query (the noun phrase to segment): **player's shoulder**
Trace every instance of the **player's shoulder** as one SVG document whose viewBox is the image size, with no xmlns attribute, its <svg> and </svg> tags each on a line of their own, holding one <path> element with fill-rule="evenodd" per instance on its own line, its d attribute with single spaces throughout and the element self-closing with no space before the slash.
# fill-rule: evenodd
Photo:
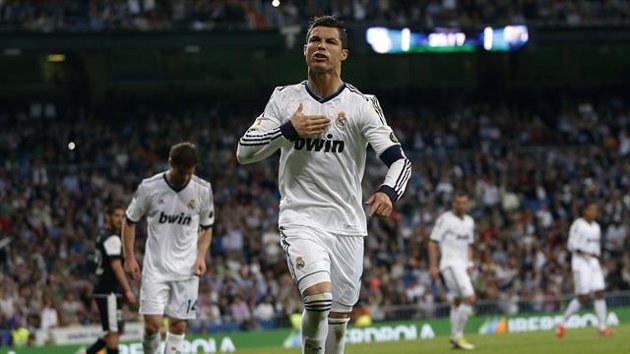
<svg viewBox="0 0 630 354">
<path fill-rule="evenodd" d="M 294 96 L 300 94 L 302 94 L 305 90 L 306 81 L 303 81 L 299 83 L 285 85 L 281 86 L 276 86 L 273 91 L 272 98 L 279 100 L 281 100 L 289 96 Z"/>
<path fill-rule="evenodd" d="M 578 217 L 573 221 L 572 226 L 581 226 L 587 224 L 585 220 L 582 217 Z"/>
<path fill-rule="evenodd" d="M 202 188 L 211 188 L 211 183 L 208 181 L 196 175 L 193 175 L 192 178 L 192 182 Z"/>
<path fill-rule="evenodd" d="M 441 213 L 436 220 L 436 224 L 439 223 L 448 222 L 451 220 L 452 216 L 452 212 L 449 210 L 448 210 Z"/>
<path fill-rule="evenodd" d="M 358 89 L 358 88 L 353 85 L 349 83 L 345 83 L 346 89 L 348 93 L 348 97 L 355 100 L 359 102 L 368 103 L 370 103 L 377 100 L 375 95 L 371 94 L 364 93 Z"/>
<path fill-rule="evenodd" d="M 108 244 L 108 243 L 117 242 L 122 240 L 120 234 L 112 231 L 109 231 L 105 236 L 103 239 L 103 243 Z"/>
<path fill-rule="evenodd" d="M 108 255 L 113 255 L 118 254 L 121 252 L 122 246 L 122 240 L 120 236 L 116 233 L 110 232 L 103 242 L 103 246 L 107 252 Z"/>
<path fill-rule="evenodd" d="M 465 222 L 474 224 L 474 220 L 472 216 L 468 214 L 467 213 L 464 217 Z"/>
<path fill-rule="evenodd" d="M 161 172 L 151 176 L 143 179 L 140 184 L 141 185 L 145 187 L 153 187 L 157 185 L 165 180 L 165 172 Z"/>
</svg>

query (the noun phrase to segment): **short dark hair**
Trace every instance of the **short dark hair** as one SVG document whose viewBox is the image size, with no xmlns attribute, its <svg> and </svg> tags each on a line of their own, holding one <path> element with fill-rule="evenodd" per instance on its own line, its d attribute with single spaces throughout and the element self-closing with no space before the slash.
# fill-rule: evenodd
<svg viewBox="0 0 630 354">
<path fill-rule="evenodd" d="M 453 194 L 453 199 L 460 197 L 464 197 L 468 198 L 469 196 L 467 192 L 465 190 L 461 189 L 456 189 Z"/>
<path fill-rule="evenodd" d="M 173 145 L 170 150 L 169 155 L 169 161 L 172 166 L 184 168 L 191 168 L 197 166 L 199 163 L 199 158 L 196 146 L 192 142 L 186 141 Z"/>
<path fill-rule="evenodd" d="M 106 209 L 106 214 L 110 215 L 114 214 L 115 211 L 119 209 L 125 210 L 125 208 L 123 204 L 116 202 L 108 205 Z"/>
<path fill-rule="evenodd" d="M 306 39 L 307 43 L 312 31 L 316 27 L 328 27 L 337 28 L 343 49 L 348 49 L 348 36 L 346 30 L 344 26 L 343 21 L 339 20 L 332 16 L 325 16 L 315 17 L 311 19 L 308 31 L 307 32 Z"/>
</svg>

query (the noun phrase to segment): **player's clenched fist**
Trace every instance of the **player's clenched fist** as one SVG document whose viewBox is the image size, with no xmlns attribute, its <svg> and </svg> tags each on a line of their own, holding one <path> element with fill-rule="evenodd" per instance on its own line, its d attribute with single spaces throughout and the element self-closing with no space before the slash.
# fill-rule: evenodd
<svg viewBox="0 0 630 354">
<path fill-rule="evenodd" d="M 125 272 L 134 280 L 140 280 L 140 275 L 141 275 L 139 266 L 135 258 L 130 258 L 125 259 L 124 268 Z"/>
<path fill-rule="evenodd" d="M 303 106 L 301 103 L 291 117 L 291 122 L 294 128 L 298 134 L 301 138 L 308 137 L 314 137 L 318 136 L 324 132 L 328 127 L 331 121 L 326 117 L 322 115 L 305 115 L 303 112 Z"/>
<path fill-rule="evenodd" d="M 376 192 L 369 197 L 366 203 L 371 206 L 368 212 L 368 216 L 388 217 L 392 211 L 393 207 L 391 200 L 385 193 L 381 192 Z"/>
</svg>

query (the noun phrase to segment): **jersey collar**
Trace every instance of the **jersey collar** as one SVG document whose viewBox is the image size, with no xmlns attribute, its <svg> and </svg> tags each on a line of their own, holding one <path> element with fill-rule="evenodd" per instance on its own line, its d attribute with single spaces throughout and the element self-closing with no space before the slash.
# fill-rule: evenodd
<svg viewBox="0 0 630 354">
<path fill-rule="evenodd" d="M 182 186 L 179 188 L 174 187 L 168 180 L 166 177 L 166 172 L 163 173 L 163 178 L 166 183 L 171 189 L 177 193 L 185 189 L 192 179 L 192 177 Z"/>
<path fill-rule="evenodd" d="M 329 96 L 327 97 L 323 97 L 323 98 L 318 96 L 309 88 L 308 83 L 309 82 L 305 81 L 303 83 L 306 90 L 309 95 L 315 100 L 320 103 L 324 103 L 329 101 L 333 99 L 342 93 L 342 92 L 346 87 L 346 83 L 342 83 L 338 90 Z"/>
</svg>

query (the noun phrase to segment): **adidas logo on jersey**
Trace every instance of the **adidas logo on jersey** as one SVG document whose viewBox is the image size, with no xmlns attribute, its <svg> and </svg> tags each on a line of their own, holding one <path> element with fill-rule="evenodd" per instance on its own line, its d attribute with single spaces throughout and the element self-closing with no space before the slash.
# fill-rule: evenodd
<svg viewBox="0 0 630 354">
<path fill-rule="evenodd" d="M 159 221 L 159 223 L 163 224 L 166 223 L 170 224 L 189 225 L 191 221 L 192 218 L 189 216 L 187 216 L 183 213 L 178 214 L 174 215 L 165 214 L 164 212 L 160 212 Z"/>
<path fill-rule="evenodd" d="M 306 151 L 314 151 L 318 152 L 323 150 L 323 152 L 342 153 L 345 147 L 345 142 L 342 140 L 330 140 L 333 136 L 329 133 L 327 136 L 328 139 L 310 138 L 300 138 L 294 142 L 294 149 L 299 150 L 306 149 Z"/>
</svg>

